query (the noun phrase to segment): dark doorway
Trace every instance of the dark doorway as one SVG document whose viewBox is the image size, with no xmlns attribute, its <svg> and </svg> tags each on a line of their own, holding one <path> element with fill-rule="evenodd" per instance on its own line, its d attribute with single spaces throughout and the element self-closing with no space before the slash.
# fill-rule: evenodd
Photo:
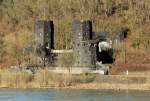
<svg viewBox="0 0 150 101">
<path fill-rule="evenodd" d="M 112 64 L 114 62 L 113 53 L 113 49 L 104 50 L 103 49 L 100 53 L 98 48 L 97 46 L 97 61 L 100 61 L 98 62 L 102 61 L 103 64 Z"/>
</svg>

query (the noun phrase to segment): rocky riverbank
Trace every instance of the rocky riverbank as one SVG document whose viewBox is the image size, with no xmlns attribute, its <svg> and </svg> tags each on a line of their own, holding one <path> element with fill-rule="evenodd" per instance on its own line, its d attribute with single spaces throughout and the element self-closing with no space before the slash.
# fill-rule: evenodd
<svg viewBox="0 0 150 101">
<path fill-rule="evenodd" d="M 80 89 L 106 89 L 121 90 L 150 90 L 150 84 L 116 84 L 102 83 L 87 83 L 83 84 L 77 84 L 73 86 L 69 87 L 71 88 Z"/>
</svg>

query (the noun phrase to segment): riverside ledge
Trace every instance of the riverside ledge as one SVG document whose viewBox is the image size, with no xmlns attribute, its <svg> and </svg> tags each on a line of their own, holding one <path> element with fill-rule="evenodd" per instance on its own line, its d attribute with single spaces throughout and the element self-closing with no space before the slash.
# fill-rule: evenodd
<svg viewBox="0 0 150 101">
<path fill-rule="evenodd" d="M 48 88 L 57 89 L 104 89 L 119 90 L 146 90 L 150 91 L 150 84 L 117 84 L 101 83 L 76 83 L 78 84 L 74 84 L 63 86 L 57 86 L 59 85 L 53 86 L 55 85 L 43 86 L 36 85 L 32 86 L 24 86 L 20 87 L 22 86 L 14 87 L 9 87 L 4 85 L 0 86 L 0 88 L 21 88 L 26 89 L 30 88 L 37 89 L 50 89 Z"/>
</svg>

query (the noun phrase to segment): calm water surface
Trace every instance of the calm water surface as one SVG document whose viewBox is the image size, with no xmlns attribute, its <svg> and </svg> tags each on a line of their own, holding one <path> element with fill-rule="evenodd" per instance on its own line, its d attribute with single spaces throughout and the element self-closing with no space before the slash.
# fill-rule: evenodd
<svg viewBox="0 0 150 101">
<path fill-rule="evenodd" d="M 56 89 L 43 89 L 45 90 L 37 89 L 0 89 L 0 101 L 150 101 L 150 91 L 131 91 L 123 90 L 119 91 L 113 90 L 81 90 L 63 89 L 60 90 Z"/>
</svg>

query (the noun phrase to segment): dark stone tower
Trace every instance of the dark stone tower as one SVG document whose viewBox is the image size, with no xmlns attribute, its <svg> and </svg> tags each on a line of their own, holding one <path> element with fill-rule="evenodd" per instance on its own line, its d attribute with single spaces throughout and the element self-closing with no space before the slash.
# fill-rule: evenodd
<svg viewBox="0 0 150 101">
<path fill-rule="evenodd" d="M 47 21 L 43 20 L 45 21 L 37 21 L 35 24 L 35 32 L 37 40 L 36 51 L 37 55 L 42 59 L 38 61 L 43 61 L 38 63 L 42 63 L 43 66 L 47 65 L 52 62 L 53 62 L 51 51 L 52 48 L 53 50 L 54 46 L 54 28 L 53 21 Z"/>
<path fill-rule="evenodd" d="M 78 21 L 74 21 L 72 26 L 73 36 L 72 41 L 73 39 L 73 48 L 74 52 L 75 60 L 74 66 L 77 67 L 93 68 L 96 66 L 96 45 L 94 43 L 90 43 L 90 41 L 92 38 L 92 23 L 89 21 L 84 21 L 82 22 Z"/>
<path fill-rule="evenodd" d="M 37 40 L 37 44 L 45 47 L 48 49 L 53 49 L 54 47 L 54 28 L 53 21 L 37 21 L 35 25 L 35 31 Z"/>
</svg>

